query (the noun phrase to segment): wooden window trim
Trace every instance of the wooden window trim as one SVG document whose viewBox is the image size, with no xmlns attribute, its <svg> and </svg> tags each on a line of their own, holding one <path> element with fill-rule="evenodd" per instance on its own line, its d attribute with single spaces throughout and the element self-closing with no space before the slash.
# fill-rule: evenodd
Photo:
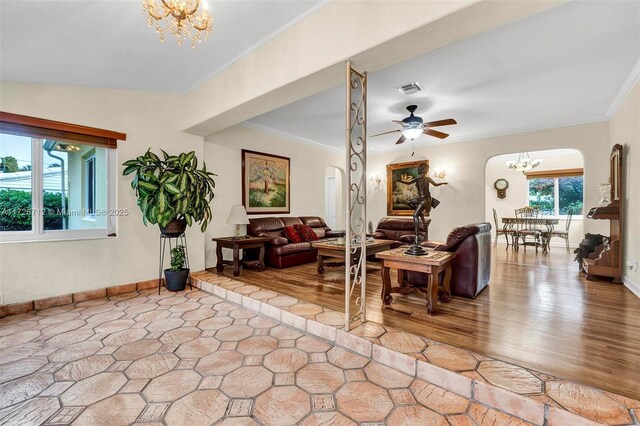
<svg viewBox="0 0 640 426">
<path fill-rule="evenodd" d="M 551 178 L 570 177 L 583 176 L 584 173 L 583 168 L 574 168 L 572 169 L 549 170 L 547 171 L 537 171 L 527 172 L 526 175 L 527 179 L 540 178 Z"/>
<path fill-rule="evenodd" d="M 78 143 L 102 147 L 110 149 L 117 149 L 117 140 L 126 141 L 126 134 L 118 132 L 90 127 L 44 119 L 4 112 L 0 111 L 0 132 L 23 136 L 57 140 L 65 142 Z"/>
</svg>

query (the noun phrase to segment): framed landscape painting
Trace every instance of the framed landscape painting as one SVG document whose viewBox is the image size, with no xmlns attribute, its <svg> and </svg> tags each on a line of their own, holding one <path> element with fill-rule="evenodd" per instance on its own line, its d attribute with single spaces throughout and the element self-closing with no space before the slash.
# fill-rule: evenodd
<svg viewBox="0 0 640 426">
<path fill-rule="evenodd" d="M 407 181 L 419 176 L 418 167 L 422 164 L 429 165 L 429 160 L 421 160 L 417 161 L 392 164 L 387 164 L 387 216 L 398 216 L 412 215 L 414 210 L 407 202 L 418 197 L 418 192 L 415 184 L 408 185 L 402 182 Z"/>
<path fill-rule="evenodd" d="M 243 204 L 248 214 L 290 213 L 290 158 L 246 150 L 242 150 L 242 180 Z"/>
</svg>

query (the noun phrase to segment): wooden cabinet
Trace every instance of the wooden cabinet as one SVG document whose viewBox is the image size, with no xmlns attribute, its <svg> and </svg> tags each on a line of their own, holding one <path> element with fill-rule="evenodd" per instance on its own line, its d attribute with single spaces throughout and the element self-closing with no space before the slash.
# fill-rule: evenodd
<svg viewBox="0 0 640 426">
<path fill-rule="evenodd" d="M 610 231 L 609 238 L 592 253 L 588 257 L 583 259 L 583 268 L 589 280 L 598 279 L 602 277 L 613 278 L 613 282 L 622 282 L 623 258 L 623 183 L 623 146 L 617 143 L 613 148 L 610 157 L 610 168 L 611 200 L 608 205 L 592 208 L 586 216 L 590 219 L 610 221 Z"/>
</svg>

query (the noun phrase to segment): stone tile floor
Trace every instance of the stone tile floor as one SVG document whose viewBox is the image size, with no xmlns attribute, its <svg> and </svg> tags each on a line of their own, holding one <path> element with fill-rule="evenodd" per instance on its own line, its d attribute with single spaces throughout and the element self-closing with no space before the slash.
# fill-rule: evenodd
<svg viewBox="0 0 640 426">
<path fill-rule="evenodd" d="M 321 425 L 378 424 L 401 425 L 431 424 L 436 425 L 520 425 L 526 422 L 390 368 L 321 339 L 306 334 L 231 302 L 198 290 L 175 293 L 150 290 L 42 310 L 0 319 L 0 425 L 120 425 L 136 423 L 174 425 L 222 424 L 227 425 L 281 425 L 288 424 Z M 306 312 L 313 307 L 299 307 Z"/>
</svg>

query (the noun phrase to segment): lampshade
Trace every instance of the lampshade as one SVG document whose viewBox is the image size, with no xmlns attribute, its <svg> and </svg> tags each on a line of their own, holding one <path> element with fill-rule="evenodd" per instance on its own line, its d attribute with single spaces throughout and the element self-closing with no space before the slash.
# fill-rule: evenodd
<svg viewBox="0 0 640 426">
<path fill-rule="evenodd" d="M 231 209 L 227 221 L 228 224 L 238 225 L 249 224 L 249 220 L 245 209 L 243 205 L 234 205 Z"/>
<path fill-rule="evenodd" d="M 411 128 L 403 130 L 402 134 L 408 139 L 414 139 L 421 135 L 423 133 L 423 129 L 419 128 Z"/>
</svg>

